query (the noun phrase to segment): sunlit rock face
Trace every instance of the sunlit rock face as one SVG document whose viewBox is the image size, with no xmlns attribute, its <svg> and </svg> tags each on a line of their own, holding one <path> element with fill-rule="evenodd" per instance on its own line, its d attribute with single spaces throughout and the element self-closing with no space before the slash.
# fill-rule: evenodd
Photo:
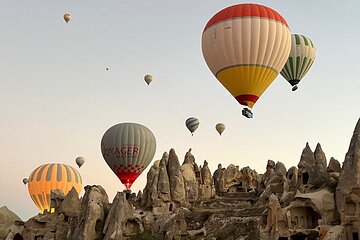
<svg viewBox="0 0 360 240">
<path fill-rule="evenodd" d="M 303 150 L 297 167 L 293 166 L 287 169 L 283 162 L 267 161 L 265 173 L 261 174 L 247 166 L 241 168 L 234 164 L 224 167 L 220 164 L 216 170 L 212 173 L 206 160 L 198 167 L 195 157 L 189 149 L 181 166 L 174 149 L 164 153 L 161 159 L 154 162 L 147 174 L 147 182 L 142 192 L 129 194 L 118 192 L 110 204 L 105 189 L 100 186 L 86 186 L 84 195 L 80 200 L 75 190 L 70 191 L 66 197 L 55 191 L 52 197 L 55 212 L 40 214 L 23 222 L 13 213 L 5 207 L 0 208 L 0 239 L 119 239 L 155 237 L 165 237 L 165 239 L 244 239 L 252 240 L 285 239 L 315 239 L 336 240 L 358 239 L 360 231 L 360 120 L 356 125 L 342 169 L 339 162 L 333 158 L 327 163 L 326 156 L 319 143 L 313 152 L 308 143 Z"/>
</svg>

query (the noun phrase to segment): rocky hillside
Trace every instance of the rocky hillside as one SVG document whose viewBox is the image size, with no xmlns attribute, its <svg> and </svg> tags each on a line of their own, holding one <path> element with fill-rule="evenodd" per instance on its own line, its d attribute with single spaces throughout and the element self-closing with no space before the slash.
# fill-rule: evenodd
<svg viewBox="0 0 360 240">
<path fill-rule="evenodd" d="M 37 240 L 64 239 L 82 239 L 86 240 L 105 239 L 234 239 L 240 240 L 277 239 L 299 240 L 306 239 L 337 239 L 341 240 L 359 239 L 360 225 L 360 119 L 357 124 L 342 168 L 337 160 L 330 158 L 329 163 L 319 143 L 313 151 L 307 143 L 297 165 L 287 169 L 283 163 L 268 160 L 264 174 L 260 174 L 248 167 L 241 168 L 231 164 L 225 168 L 220 164 L 212 174 L 205 160 L 202 165 L 198 165 L 190 149 L 186 154 L 181 165 L 174 149 L 164 153 L 162 159 L 155 162 L 147 174 L 147 183 L 145 189 L 140 193 L 118 192 L 110 204 L 106 191 L 100 186 L 86 186 L 84 196 L 80 200 L 74 188 L 66 197 L 59 191 L 53 192 L 51 198 L 55 212 L 40 214 L 24 222 L 15 214 L 5 207 L 0 208 L 0 240 L 21 239 Z"/>
</svg>

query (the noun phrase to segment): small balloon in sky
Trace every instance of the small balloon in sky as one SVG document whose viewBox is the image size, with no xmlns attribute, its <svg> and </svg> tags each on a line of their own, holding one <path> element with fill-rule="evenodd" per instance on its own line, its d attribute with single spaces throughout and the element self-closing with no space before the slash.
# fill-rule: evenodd
<svg viewBox="0 0 360 240">
<path fill-rule="evenodd" d="M 79 168 L 85 163 L 85 159 L 82 157 L 77 157 L 75 161 Z"/>
<path fill-rule="evenodd" d="M 195 131 L 199 126 L 199 121 L 198 119 L 194 117 L 191 117 L 187 119 L 185 123 L 186 126 L 191 133 L 193 136 L 193 134 Z"/>
<path fill-rule="evenodd" d="M 23 178 L 22 182 L 23 182 L 25 186 L 28 182 L 28 178 Z"/>
<path fill-rule="evenodd" d="M 151 75 L 145 75 L 144 79 L 145 81 L 148 85 L 152 82 L 153 78 Z"/>
<path fill-rule="evenodd" d="M 106 71 L 110 70 L 108 69 L 110 68 L 106 68 Z"/>
<path fill-rule="evenodd" d="M 72 16 L 70 14 L 66 13 L 66 15 L 65 13 L 63 17 L 65 21 L 67 24 L 70 20 L 71 22 Z"/>
<path fill-rule="evenodd" d="M 224 132 L 225 128 L 225 125 L 222 123 L 218 123 L 218 125 L 217 123 L 215 127 L 217 131 L 220 135 Z"/>
</svg>

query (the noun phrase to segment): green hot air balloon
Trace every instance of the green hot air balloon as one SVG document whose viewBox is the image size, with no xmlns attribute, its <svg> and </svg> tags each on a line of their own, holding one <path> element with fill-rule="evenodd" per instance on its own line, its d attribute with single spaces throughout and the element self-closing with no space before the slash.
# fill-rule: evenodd
<svg viewBox="0 0 360 240">
<path fill-rule="evenodd" d="M 298 34 L 291 34 L 291 51 L 288 59 L 284 67 L 281 72 L 281 75 L 293 86 L 292 91 L 297 90 L 297 85 L 307 73 L 311 67 L 315 59 L 316 53 L 316 49 L 312 41 L 308 37 Z"/>
<path fill-rule="evenodd" d="M 151 162 L 154 156 L 156 149 L 156 140 L 154 134 L 146 127 L 140 124 L 134 123 L 120 123 L 109 128 L 104 134 L 101 141 L 101 150 L 103 157 L 108 165 L 117 176 L 122 183 L 129 189 L 137 178 Z"/>
<path fill-rule="evenodd" d="M 199 126 L 199 121 L 198 119 L 194 117 L 192 117 L 188 118 L 185 122 L 185 124 L 188 129 L 191 132 L 192 136 L 195 131 Z"/>
</svg>

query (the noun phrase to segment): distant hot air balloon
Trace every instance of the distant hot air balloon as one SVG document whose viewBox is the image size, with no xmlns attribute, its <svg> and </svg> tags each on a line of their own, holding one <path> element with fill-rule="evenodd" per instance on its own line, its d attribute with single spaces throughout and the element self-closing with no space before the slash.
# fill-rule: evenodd
<svg viewBox="0 0 360 240">
<path fill-rule="evenodd" d="M 154 134 L 146 127 L 140 124 L 134 123 L 120 123 L 109 128 L 104 134 L 101 141 L 101 152 L 106 162 L 124 185 L 129 189 L 137 178 L 149 164 L 153 159 L 156 149 L 156 140 Z"/>
<path fill-rule="evenodd" d="M 79 168 L 84 164 L 85 160 L 83 157 L 77 157 L 75 161 Z"/>
<path fill-rule="evenodd" d="M 23 181 L 24 186 L 25 185 L 28 183 L 28 178 L 23 178 L 22 183 Z"/>
<path fill-rule="evenodd" d="M 145 75 L 144 79 L 145 81 L 148 85 L 152 82 L 153 78 L 151 75 Z"/>
<path fill-rule="evenodd" d="M 72 16 L 70 14 L 66 13 L 66 15 L 65 13 L 63 17 L 65 21 L 67 24 L 72 18 Z"/>
<path fill-rule="evenodd" d="M 106 71 L 110 70 L 108 69 L 110 68 L 106 68 Z"/>
<path fill-rule="evenodd" d="M 238 4 L 224 9 L 217 13 L 210 19 L 206 25 L 202 35 L 202 49 L 205 61 L 212 72 L 220 82 L 236 99 L 240 104 L 247 107 L 243 114 L 248 117 L 252 117 L 252 112 L 247 108 L 252 108 L 256 102 L 276 77 L 283 67 L 289 55 L 291 44 L 291 36 L 289 28 L 286 21 L 279 13 L 268 7 L 257 4 Z"/>
<path fill-rule="evenodd" d="M 218 125 L 217 123 L 215 127 L 217 131 L 220 135 L 224 132 L 225 128 L 225 125 L 222 123 L 218 123 Z"/>
<path fill-rule="evenodd" d="M 33 171 L 30 175 L 28 185 L 28 191 L 30 196 L 34 202 L 41 212 L 51 212 L 50 206 L 51 200 L 51 190 L 61 190 L 65 195 L 74 187 L 79 194 L 82 188 L 82 180 L 79 172 L 74 168 L 68 165 L 57 163 L 52 163 L 40 166 Z"/>
<path fill-rule="evenodd" d="M 298 34 L 291 34 L 291 51 L 287 61 L 284 67 L 281 72 L 281 75 L 293 86 L 292 90 L 294 91 L 298 89 L 297 85 L 310 69 L 315 59 L 316 53 L 316 49 L 312 41 L 308 37 Z"/>
<path fill-rule="evenodd" d="M 188 118 L 185 122 L 185 124 L 188 129 L 191 132 L 192 136 L 195 131 L 199 126 L 199 121 L 198 119 L 194 117 L 192 117 Z"/>
</svg>

